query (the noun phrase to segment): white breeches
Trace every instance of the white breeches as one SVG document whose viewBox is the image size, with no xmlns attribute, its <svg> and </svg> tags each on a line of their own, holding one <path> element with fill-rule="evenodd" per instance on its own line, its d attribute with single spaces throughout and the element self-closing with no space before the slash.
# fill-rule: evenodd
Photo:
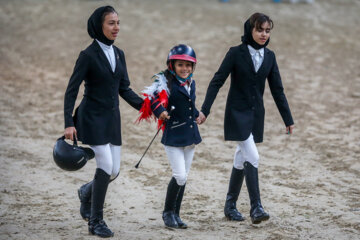
<svg viewBox="0 0 360 240">
<path fill-rule="evenodd" d="M 186 183 L 192 162 L 195 150 L 195 145 L 189 145 L 191 146 L 181 147 L 164 146 L 165 148 L 166 153 L 172 169 L 172 176 L 175 178 L 178 185 L 182 186 Z"/>
<path fill-rule="evenodd" d="M 95 156 L 97 167 L 103 170 L 108 174 L 111 175 L 110 179 L 114 179 L 118 174 L 120 170 L 120 166 L 121 156 L 120 158 L 121 150 L 121 146 L 113 145 L 109 143 L 110 144 L 100 145 L 91 145 L 92 150 L 95 152 Z"/>
<path fill-rule="evenodd" d="M 256 168 L 258 168 L 259 162 L 259 156 L 257 148 L 253 138 L 253 134 L 250 134 L 249 138 L 244 141 L 239 141 L 234 155 L 234 166 L 235 168 L 240 170 L 244 168 L 244 164 L 246 160 L 248 162 L 250 163 Z"/>
</svg>

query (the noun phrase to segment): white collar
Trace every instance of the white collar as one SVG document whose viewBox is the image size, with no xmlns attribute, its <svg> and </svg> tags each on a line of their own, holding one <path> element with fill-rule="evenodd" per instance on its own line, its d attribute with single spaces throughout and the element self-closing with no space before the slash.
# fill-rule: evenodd
<svg viewBox="0 0 360 240">
<path fill-rule="evenodd" d="M 186 81 L 190 84 L 187 85 L 191 86 L 193 80 L 192 79 L 192 78 L 191 78 Z M 181 82 L 181 81 L 177 79 L 180 84 L 183 84 L 185 82 Z"/>
<path fill-rule="evenodd" d="M 96 39 L 95 39 L 103 50 L 107 50 L 108 51 L 112 49 L 112 45 L 109 46 L 103 43 Z"/>
<path fill-rule="evenodd" d="M 250 53 L 252 57 L 253 56 L 257 53 L 255 52 L 260 52 L 258 53 L 262 56 L 260 57 L 264 57 L 264 48 L 261 48 L 257 50 L 252 47 L 251 45 L 247 45 Z"/>
</svg>

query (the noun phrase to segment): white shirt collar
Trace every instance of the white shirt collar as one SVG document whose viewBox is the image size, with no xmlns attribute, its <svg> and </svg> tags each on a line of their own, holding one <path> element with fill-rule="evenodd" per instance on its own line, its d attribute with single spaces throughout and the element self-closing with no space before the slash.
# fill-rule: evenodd
<svg viewBox="0 0 360 240">
<path fill-rule="evenodd" d="M 193 80 L 191 79 L 193 78 L 191 78 L 187 80 L 189 84 L 188 85 L 190 86 Z M 181 81 L 177 79 L 180 84 L 183 84 L 183 82 L 181 82 Z"/>
<path fill-rule="evenodd" d="M 253 56 L 257 53 L 255 52 L 259 52 L 260 56 L 263 57 L 264 57 L 264 48 L 262 48 L 258 50 L 254 49 L 251 45 L 247 45 L 250 53 L 252 57 Z"/>
<path fill-rule="evenodd" d="M 109 46 L 101 42 L 96 39 L 95 39 L 98 43 L 102 49 L 108 51 L 112 49 L 112 45 Z"/>
</svg>

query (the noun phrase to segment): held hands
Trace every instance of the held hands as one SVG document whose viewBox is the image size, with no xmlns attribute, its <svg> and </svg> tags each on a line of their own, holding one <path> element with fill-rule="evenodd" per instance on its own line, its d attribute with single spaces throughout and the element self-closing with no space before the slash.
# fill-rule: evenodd
<svg viewBox="0 0 360 240">
<path fill-rule="evenodd" d="M 169 116 L 167 111 L 164 111 L 160 114 L 159 119 L 162 120 L 166 120 L 170 119 L 170 116 Z"/>
<path fill-rule="evenodd" d="M 286 134 L 292 134 L 294 127 L 294 125 L 289 125 L 291 126 L 287 126 L 286 129 Z"/>
<path fill-rule="evenodd" d="M 77 132 L 75 128 L 76 127 L 67 127 L 66 129 L 65 127 L 64 133 L 65 139 L 72 139 L 70 140 L 74 141 L 73 136 L 75 135 L 76 140 L 77 138 Z"/>
<path fill-rule="evenodd" d="M 206 116 L 201 112 L 200 111 L 198 118 L 196 118 L 196 121 L 198 125 L 200 125 L 206 121 Z"/>
</svg>

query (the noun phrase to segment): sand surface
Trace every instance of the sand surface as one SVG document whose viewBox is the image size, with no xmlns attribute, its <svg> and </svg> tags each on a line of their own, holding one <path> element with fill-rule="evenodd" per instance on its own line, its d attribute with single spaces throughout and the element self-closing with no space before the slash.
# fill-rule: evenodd
<svg viewBox="0 0 360 240">
<path fill-rule="evenodd" d="M 269 46 L 276 54 L 286 93 L 296 126 L 293 136 L 286 135 L 284 125 L 267 86 L 265 94 L 266 119 L 264 143 L 258 145 L 261 160 L 259 171 L 262 203 L 271 216 L 270 221 L 252 226 L 249 215 L 249 200 L 245 184 L 239 198 L 238 208 L 248 218 L 242 223 L 225 221 L 223 207 L 235 149 L 235 142 L 225 142 L 223 138 L 223 116 L 229 81 L 221 89 L 206 123 L 199 127 L 204 141 L 197 147 L 183 202 L 182 218 L 190 227 L 186 230 L 167 230 L 161 219 L 167 184 L 172 174 L 159 138 L 154 143 L 138 169 L 133 168 L 156 131 L 154 123 L 133 124 L 139 113 L 120 99 L 123 141 L 120 177 L 109 186 L 105 208 L 105 219 L 115 234 L 115 239 L 353 239 L 360 239 L 360 57 L 360 0 L 315 0 L 313 4 L 274 3 L 270 1 L 232 0 L 228 3 L 211 0 L 184 1 L 166 0 L 141 1 L 137 0 L 111 1 L 79 0 L 1 0 L 0 6 L 0 239 L 97 239 L 88 235 L 86 222 L 79 215 L 78 187 L 92 178 L 96 166 L 93 160 L 78 172 L 65 172 L 58 168 L 52 160 L 52 148 L 56 139 L 63 134 L 63 102 L 64 92 L 79 52 L 92 42 L 86 31 L 87 19 L 96 7 L 109 3 L 118 10 L 121 22 L 120 35 L 115 44 L 125 51 L 132 89 L 138 93 L 151 82 L 150 77 L 164 68 L 167 54 L 171 47 L 179 43 L 190 44 L 197 52 L 198 62 L 194 76 L 197 82 L 197 107 L 200 108 L 209 82 L 230 46 L 239 45 L 243 31 L 243 22 L 255 11 L 263 12 L 271 16 L 275 24 Z M 77 102 L 82 98 L 82 87 Z"/>
</svg>

